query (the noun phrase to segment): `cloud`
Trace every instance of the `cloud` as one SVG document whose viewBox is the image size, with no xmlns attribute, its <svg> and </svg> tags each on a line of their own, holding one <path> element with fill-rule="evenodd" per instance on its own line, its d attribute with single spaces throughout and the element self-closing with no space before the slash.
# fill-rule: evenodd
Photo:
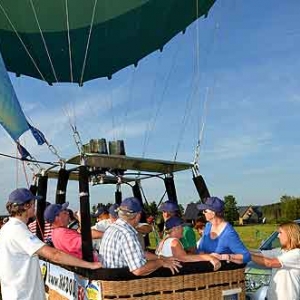
<svg viewBox="0 0 300 300">
<path fill-rule="evenodd" d="M 242 133 L 220 138 L 208 147 L 210 148 L 204 150 L 205 155 L 206 159 L 211 160 L 222 160 L 237 159 L 237 158 L 241 159 L 242 157 L 246 158 L 253 155 L 258 153 L 269 145 L 271 140 L 272 134 L 266 132 L 264 133 L 260 133 L 249 135 Z"/>
</svg>

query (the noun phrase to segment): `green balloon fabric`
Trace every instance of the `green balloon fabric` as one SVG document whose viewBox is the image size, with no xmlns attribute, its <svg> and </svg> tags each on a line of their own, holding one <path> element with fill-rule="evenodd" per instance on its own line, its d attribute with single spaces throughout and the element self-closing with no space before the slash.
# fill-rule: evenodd
<svg viewBox="0 0 300 300">
<path fill-rule="evenodd" d="M 101 77 L 110 77 L 116 72 L 123 68 L 132 64 L 137 64 L 139 60 L 156 50 L 161 49 L 170 39 L 183 30 L 199 17 L 207 15 L 216 0 L 50 0 L 0 0 L 0 51 L 8 71 L 21 75 L 25 75 L 44 80 L 50 84 L 57 82 L 76 82 L 80 84 L 86 81 Z"/>
</svg>

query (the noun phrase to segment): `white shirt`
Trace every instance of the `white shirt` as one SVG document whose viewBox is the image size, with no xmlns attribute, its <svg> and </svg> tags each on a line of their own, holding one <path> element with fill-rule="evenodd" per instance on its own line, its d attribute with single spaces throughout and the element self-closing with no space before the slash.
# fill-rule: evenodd
<svg viewBox="0 0 300 300">
<path fill-rule="evenodd" d="M 0 275 L 2 298 L 4 300 L 40 300 L 45 299 L 44 283 L 42 277 L 39 263 L 39 259 L 35 252 L 42 248 L 45 244 L 34 235 L 29 230 L 25 223 L 15 218 L 11 218 L 1 229 L 0 234 Z"/>
<path fill-rule="evenodd" d="M 162 240 L 158 246 L 156 251 L 156 255 L 161 255 L 167 257 L 172 257 L 173 255 L 172 251 L 171 244 L 173 240 L 177 240 L 180 241 L 176 238 L 167 238 L 163 240 Z"/>
<path fill-rule="evenodd" d="M 263 254 L 272 257 L 277 257 L 282 266 L 281 268 L 272 268 L 272 276 L 268 290 L 267 295 L 268 300 L 300 300 L 300 249 L 298 248 L 287 251 L 278 248 L 268 251 L 262 251 Z"/>
<path fill-rule="evenodd" d="M 98 222 L 93 226 L 92 225 L 92 229 L 97 230 L 103 232 L 112 224 L 113 224 L 111 220 L 112 219 L 104 219 Z M 98 239 L 93 239 L 93 249 L 96 249 L 94 250 L 99 251 L 102 238 Z"/>
</svg>

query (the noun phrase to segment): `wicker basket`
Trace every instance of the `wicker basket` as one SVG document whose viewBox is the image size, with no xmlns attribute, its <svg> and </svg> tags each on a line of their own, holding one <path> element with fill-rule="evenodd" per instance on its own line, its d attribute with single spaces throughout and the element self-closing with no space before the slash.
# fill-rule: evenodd
<svg viewBox="0 0 300 300">
<path fill-rule="evenodd" d="M 179 273 L 172 275 L 169 269 L 161 268 L 144 277 L 138 277 L 132 274 L 128 268 L 114 269 L 108 269 L 102 268 L 94 270 L 66 267 L 47 262 L 48 276 L 53 275 L 58 278 L 63 277 L 68 277 L 78 284 L 77 290 L 79 286 L 85 290 L 85 294 L 92 299 L 111 300 L 115 299 L 130 300 L 194 300 L 202 299 L 205 300 L 209 299 L 216 300 L 245 300 L 245 266 L 233 264 L 222 263 L 221 271 L 216 272 L 212 272 L 212 265 L 208 262 L 183 263 Z M 60 291 L 57 284 L 53 286 L 48 277 L 45 283 L 49 285 L 48 300 L 80 299 L 77 294 L 72 298 L 66 296 L 66 291 Z M 97 296 L 88 295 L 87 287 L 91 283 L 97 287 L 96 292 Z"/>
<path fill-rule="evenodd" d="M 231 291 L 235 296 L 233 297 L 227 296 L 227 299 L 232 299 L 245 300 L 244 268 L 240 269 L 232 270 L 195 274 L 174 276 L 168 277 L 157 277 L 124 281 L 108 281 L 102 280 L 98 282 L 101 287 L 103 300 L 113 299 L 134 300 L 132 299 L 149 300 L 177 300 L 220 299 L 226 299 L 225 295 L 230 294 Z"/>
</svg>

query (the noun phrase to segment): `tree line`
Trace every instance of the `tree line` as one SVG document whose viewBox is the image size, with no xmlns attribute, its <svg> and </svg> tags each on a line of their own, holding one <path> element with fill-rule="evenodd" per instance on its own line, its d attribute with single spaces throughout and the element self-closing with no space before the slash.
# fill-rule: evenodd
<svg viewBox="0 0 300 300">
<path fill-rule="evenodd" d="M 267 221 L 269 223 L 279 223 L 292 220 L 299 219 L 300 217 L 300 197 L 291 196 L 283 195 L 278 203 L 264 205 L 260 206 L 261 211 L 263 216 Z M 224 198 L 225 206 L 224 213 L 225 219 L 229 222 L 233 224 L 239 219 L 239 214 L 238 205 L 236 199 L 233 195 L 226 195 Z M 144 207 L 146 215 L 149 216 L 151 215 L 155 217 L 161 218 L 158 208 L 157 203 L 155 201 L 147 203 L 144 203 Z M 95 212 L 99 207 L 104 206 L 107 208 L 112 204 L 110 203 L 105 205 L 100 203 L 92 207 L 92 212 Z M 182 214 L 184 214 L 184 210 L 183 206 L 179 203 L 180 210 Z M 256 204 L 251 206 L 257 206 Z"/>
<path fill-rule="evenodd" d="M 284 195 L 280 198 L 280 202 L 272 204 L 264 205 L 260 206 L 263 217 L 269 223 L 279 223 L 287 221 L 295 220 L 300 218 L 300 197 L 288 196 L 289 195 Z M 237 202 L 234 196 L 230 195 L 224 196 L 225 206 L 225 219 L 231 223 L 233 223 L 238 220 L 239 216 Z"/>
</svg>

